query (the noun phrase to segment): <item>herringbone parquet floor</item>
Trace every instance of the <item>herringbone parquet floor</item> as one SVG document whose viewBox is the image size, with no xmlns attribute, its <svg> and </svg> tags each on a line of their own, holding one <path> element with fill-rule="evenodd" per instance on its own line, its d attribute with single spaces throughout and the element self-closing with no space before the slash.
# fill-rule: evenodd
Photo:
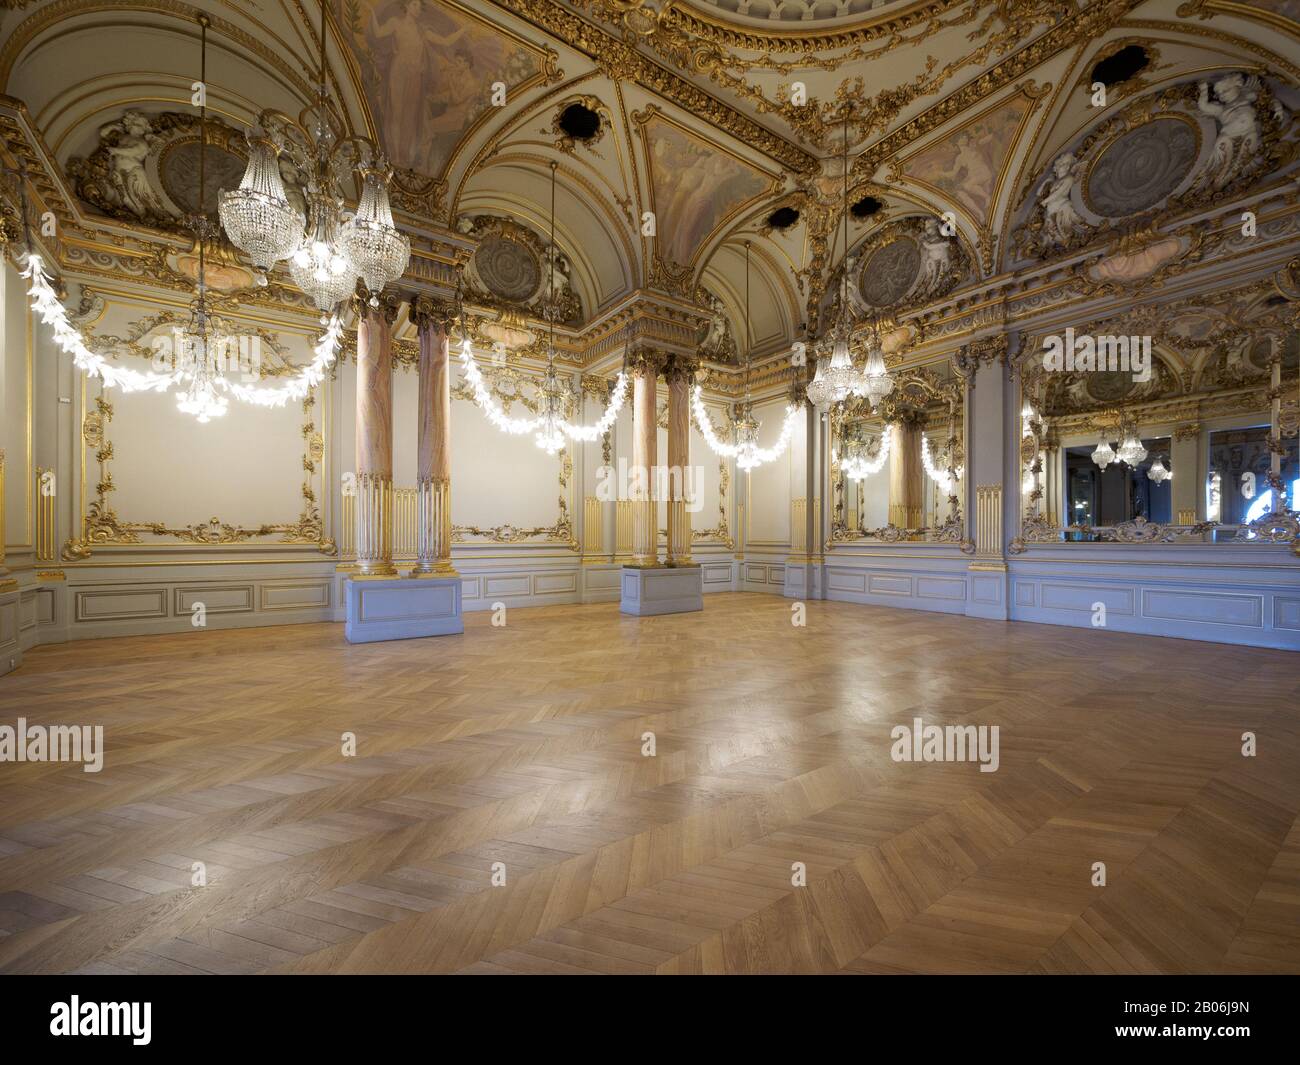
<svg viewBox="0 0 1300 1065">
<path fill-rule="evenodd" d="M 809 603 L 807 627 L 793 628 L 789 603 L 774 596 L 711 595 L 702 614 L 631 620 L 610 604 L 512 610 L 503 629 L 470 614 L 465 636 L 350 647 L 336 624 L 99 641 L 38 649 L 0 687 L 0 722 L 104 724 L 108 758 L 99 775 L 69 765 L 0 764 L 0 971 L 122 973 L 383 972 L 564 973 L 1300 971 L 1300 656 L 1281 652 L 829 603 Z M 1001 767 L 893 762 L 889 729 L 919 716 L 928 724 L 999 725 Z M 1242 757 L 1242 731 L 1258 734 L 1258 756 Z M 341 756 L 341 733 L 356 733 L 357 757 Z M 195 861 L 206 863 L 208 886 L 190 886 Z M 806 863 L 807 886 L 791 886 L 793 862 Z M 1094 862 L 1106 863 L 1107 887 L 1092 886 Z M 655 732 L 656 756 L 642 756 L 645 732 Z"/>
</svg>

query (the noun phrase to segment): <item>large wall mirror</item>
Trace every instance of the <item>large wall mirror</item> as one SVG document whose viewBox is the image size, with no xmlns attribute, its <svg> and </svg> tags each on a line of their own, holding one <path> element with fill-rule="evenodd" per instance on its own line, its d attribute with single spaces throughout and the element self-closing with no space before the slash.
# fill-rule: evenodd
<svg viewBox="0 0 1300 1065">
<path fill-rule="evenodd" d="M 960 544 L 964 535 L 960 501 L 965 471 L 962 388 L 947 362 L 897 372 L 893 391 L 873 409 L 865 399 L 852 399 L 832 409 L 830 420 L 831 441 L 832 547 L 838 543 L 869 540 L 883 543 L 934 542 Z"/>
<path fill-rule="evenodd" d="M 1035 543 L 1294 543 L 1300 530 L 1295 511 L 1300 489 L 1300 442 L 1297 438 L 1297 414 L 1300 410 L 1300 333 L 1292 327 L 1291 306 L 1264 283 L 1239 291 L 1140 311 L 1143 320 L 1111 320 L 1062 337 L 1031 337 L 1019 360 L 1021 534 L 1012 544 L 1013 553 Z M 1048 356 L 1064 344 L 1078 353 L 1073 369 Z"/>
</svg>

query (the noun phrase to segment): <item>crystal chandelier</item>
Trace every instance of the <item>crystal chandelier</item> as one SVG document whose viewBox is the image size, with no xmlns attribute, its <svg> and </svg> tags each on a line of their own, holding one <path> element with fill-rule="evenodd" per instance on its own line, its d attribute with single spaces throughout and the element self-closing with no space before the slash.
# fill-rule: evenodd
<svg viewBox="0 0 1300 1065">
<path fill-rule="evenodd" d="M 410 256 L 410 239 L 396 228 L 392 214 L 388 188 L 392 176 L 386 168 L 367 167 L 362 170 L 362 193 L 356 213 L 343 224 L 341 238 L 344 252 L 361 276 L 363 283 L 373 295 L 404 274 Z M 377 299 L 372 295 L 372 304 L 377 304 Z"/>
<path fill-rule="evenodd" d="M 875 364 L 868 357 L 868 375 L 875 373 L 872 378 L 854 369 L 851 350 L 852 321 L 848 298 L 848 147 L 849 139 L 848 112 L 845 108 L 842 179 L 842 233 L 844 247 L 838 317 L 828 366 L 823 366 L 823 359 L 819 358 L 813 380 L 808 387 L 807 394 L 815 406 L 823 410 L 835 403 L 843 402 L 855 395 L 869 395 L 873 405 L 893 387 L 876 342 L 874 350 Z"/>
<path fill-rule="evenodd" d="M 893 377 L 887 369 L 879 336 L 879 328 L 877 324 L 871 330 L 868 342 L 868 351 L 860 388 L 861 394 L 865 396 L 873 408 L 878 406 L 893 389 Z"/>
<path fill-rule="evenodd" d="M 353 267 L 340 242 L 338 231 L 338 210 L 325 195 L 314 194 L 309 196 L 309 211 L 312 221 L 312 232 L 304 237 L 289 259 L 289 271 L 295 283 L 321 311 L 326 313 L 356 289 L 356 276 Z"/>
<path fill-rule="evenodd" d="M 1090 454 L 1093 461 L 1103 472 L 1111 462 L 1115 460 L 1116 456 L 1108 441 L 1103 437 L 1095 450 Z"/>
<path fill-rule="evenodd" d="M 1158 455 L 1149 469 L 1147 475 L 1149 479 L 1158 485 L 1172 477 L 1170 470 L 1163 464 L 1163 456 Z"/>
<path fill-rule="evenodd" d="M 1116 454 L 1120 461 L 1132 467 L 1136 467 L 1147 457 L 1147 451 L 1142 444 L 1135 427 L 1130 422 L 1124 431 L 1121 442 Z"/>
<path fill-rule="evenodd" d="M 219 217 L 224 230 L 233 243 L 248 254 L 254 265 L 259 286 L 267 284 L 267 274 L 277 262 L 293 255 L 303 240 L 306 221 L 302 214 L 287 200 L 278 164 L 279 150 L 268 136 L 248 138 L 249 152 L 248 163 L 239 188 L 222 194 L 219 205 Z"/>
<path fill-rule="evenodd" d="M 324 321 L 337 305 L 355 291 L 359 279 L 369 294 L 370 303 L 377 306 L 377 292 L 403 275 L 409 261 L 410 241 L 393 223 L 388 187 L 392 174 L 381 148 L 367 137 L 347 134 L 344 123 L 328 99 L 326 56 L 326 4 L 321 0 L 320 67 L 316 101 L 301 112 L 297 120 L 269 108 L 257 118 L 263 134 L 249 139 L 249 161 L 239 189 L 222 194 L 219 216 L 230 240 L 251 257 L 262 281 L 276 262 L 287 259 L 291 276 L 322 313 Z M 307 219 L 288 201 L 278 165 L 282 153 L 304 181 L 307 204 Z M 356 215 L 346 217 L 342 182 L 354 172 L 360 174 L 362 191 Z"/>
<path fill-rule="evenodd" d="M 541 388 L 541 413 L 535 441 L 548 455 L 555 455 L 565 446 L 564 419 L 565 391 L 555 370 L 555 319 L 557 312 L 554 300 L 555 248 L 555 200 L 558 163 L 552 160 L 550 164 L 551 175 L 550 204 L 549 282 L 546 315 L 549 324 L 547 369 Z"/>
<path fill-rule="evenodd" d="M 201 13 L 198 18 L 201 31 L 199 184 L 197 210 L 188 221 L 198 243 L 198 263 L 196 296 L 192 303 L 187 327 L 174 333 L 176 349 L 173 355 L 178 380 L 187 383 L 184 391 L 177 394 L 177 408 L 204 423 L 227 413 L 228 401 L 222 393 L 225 383 L 217 363 L 229 346 L 231 339 L 212 327 L 217 325 L 208 312 L 206 286 L 206 248 L 209 237 L 215 236 L 215 228 L 206 214 L 206 37 L 210 19 Z"/>
</svg>

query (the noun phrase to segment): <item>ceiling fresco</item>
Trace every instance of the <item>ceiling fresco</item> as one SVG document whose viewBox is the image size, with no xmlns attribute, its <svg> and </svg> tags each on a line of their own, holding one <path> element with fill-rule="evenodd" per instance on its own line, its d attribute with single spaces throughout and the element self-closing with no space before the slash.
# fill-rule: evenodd
<svg viewBox="0 0 1300 1065">
<path fill-rule="evenodd" d="M 767 191 L 773 183 L 769 177 L 734 156 L 656 114 L 642 124 L 651 176 L 651 187 L 660 255 L 675 264 L 689 264 L 718 224 Z"/>
<path fill-rule="evenodd" d="M 366 96 L 383 143 L 394 165 L 430 176 L 438 176 L 468 129 L 492 107 L 493 83 L 503 83 L 508 93 L 535 79 L 542 69 L 537 52 L 450 6 L 431 0 L 341 0 L 336 11 L 348 45 L 358 61 Z"/>
</svg>

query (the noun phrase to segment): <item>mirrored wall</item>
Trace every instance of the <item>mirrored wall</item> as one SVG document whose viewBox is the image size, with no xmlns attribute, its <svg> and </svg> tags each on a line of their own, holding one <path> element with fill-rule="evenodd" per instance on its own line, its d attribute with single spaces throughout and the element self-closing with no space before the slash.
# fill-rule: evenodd
<svg viewBox="0 0 1300 1065">
<path fill-rule="evenodd" d="M 832 544 L 866 540 L 888 543 L 922 542 L 961 543 L 963 526 L 960 502 L 965 470 L 962 388 L 947 362 L 900 371 L 888 396 L 873 409 L 865 399 L 852 399 L 832 409 L 830 417 L 831 446 Z"/>
<path fill-rule="evenodd" d="M 1143 321 L 1108 321 L 1068 337 L 1079 358 L 1071 370 L 1044 356 L 1060 338 L 1033 337 L 1019 359 L 1021 535 L 1011 544 L 1014 553 L 1033 543 L 1295 543 L 1300 530 L 1295 508 L 1300 491 L 1300 442 L 1297 438 L 1297 415 L 1300 410 L 1300 336 L 1287 316 L 1290 308 L 1264 285 L 1195 302 L 1143 310 Z"/>
</svg>

